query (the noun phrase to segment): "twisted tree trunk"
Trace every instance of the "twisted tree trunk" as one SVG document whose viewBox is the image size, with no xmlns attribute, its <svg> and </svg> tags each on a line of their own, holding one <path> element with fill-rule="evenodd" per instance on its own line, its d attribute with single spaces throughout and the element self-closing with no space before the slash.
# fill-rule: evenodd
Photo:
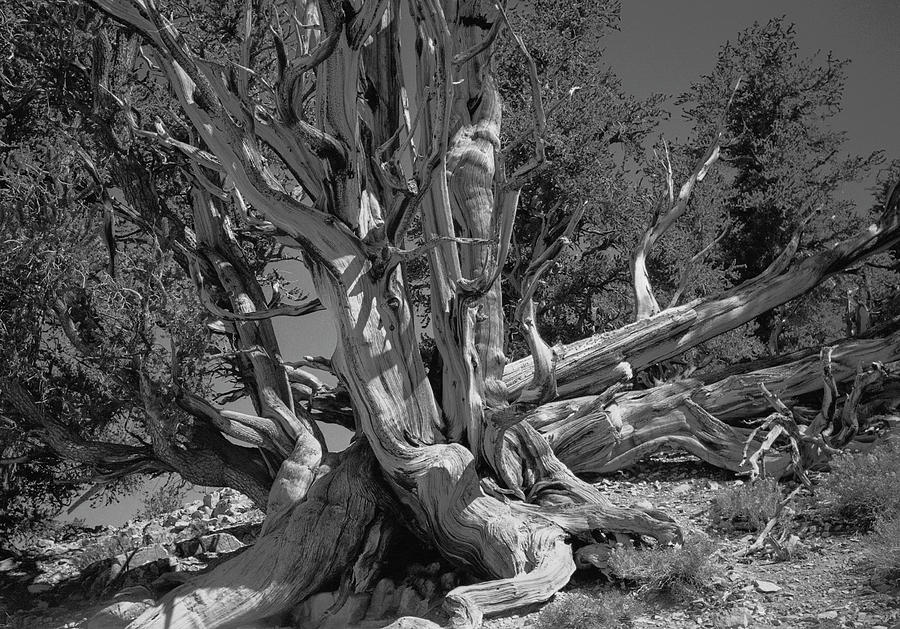
<svg viewBox="0 0 900 629">
<path fill-rule="evenodd" d="M 739 470 L 738 452 L 745 435 L 718 420 L 753 402 L 713 403 L 724 384 L 678 383 L 652 391 L 565 401 L 553 400 L 602 393 L 625 376 L 722 333 L 800 294 L 848 264 L 892 245 L 900 238 L 897 207 L 867 233 L 793 266 L 783 264 L 717 298 L 659 312 L 643 307 L 640 322 L 569 347 L 558 361 L 539 335 L 531 295 L 545 265 L 565 243 L 565 235 L 536 253 L 524 279 L 519 321 L 526 328 L 533 358 L 506 365 L 501 280 L 521 188 L 544 160 L 544 117 L 534 63 L 514 32 L 534 85 L 534 155 L 521 169 L 508 173 L 500 140 L 501 107 L 489 60 L 494 40 L 507 22 L 503 7 L 487 1 L 416 1 L 293 2 L 285 10 L 310 28 L 288 36 L 277 14 L 246 2 L 238 58 L 226 66 L 200 57 L 152 0 L 94 0 L 100 8 L 143 35 L 202 145 L 188 145 L 157 129 L 157 139 L 184 152 L 197 168 L 234 187 L 235 203 L 302 251 L 321 301 L 335 322 L 338 344 L 329 364 L 349 396 L 358 438 L 342 455 L 329 455 L 310 415 L 293 402 L 277 346 L 268 327 L 247 323 L 261 307 L 213 200 L 197 192 L 197 237 L 203 246 L 189 255 L 203 258 L 229 296 L 236 335 L 255 379 L 258 417 L 235 417 L 185 395 L 179 405 L 226 429 L 230 426 L 282 456 L 262 535 L 254 547 L 198 581 L 178 588 L 136 621 L 132 627 L 240 626 L 287 609 L 339 581 L 358 592 L 372 585 L 368 565 L 386 516 L 400 514 L 407 527 L 456 566 L 468 568 L 487 582 L 453 589 L 444 607 L 456 627 L 477 627 L 484 615 L 546 600 L 566 584 L 574 569 L 572 546 L 593 535 L 631 534 L 669 543 L 681 537 L 677 526 L 659 513 L 614 505 L 573 472 L 603 471 L 632 462 L 663 442 L 678 443 L 721 466 Z M 420 255 L 428 259 L 433 334 L 443 362 L 441 395 L 435 395 L 422 362 L 412 303 L 408 295 L 406 262 Z M 163 401 L 145 377 L 146 410 L 162 432 L 165 428 Z M 406 250 L 405 229 L 420 212 L 426 241 L 418 249 Z M 300 189 L 289 195 L 269 164 L 275 160 Z M 811 385 L 772 375 L 784 391 L 807 391 Z M 894 341 L 886 353 L 854 348 L 887 359 L 898 351 Z M 257 61 L 262 50 L 276 51 L 268 65 Z"/>
</svg>

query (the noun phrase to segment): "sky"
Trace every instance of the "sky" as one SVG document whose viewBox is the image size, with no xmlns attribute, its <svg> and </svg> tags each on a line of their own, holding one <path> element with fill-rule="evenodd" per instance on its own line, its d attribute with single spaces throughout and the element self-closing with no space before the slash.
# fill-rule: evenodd
<svg viewBox="0 0 900 629">
<path fill-rule="evenodd" d="M 836 58 L 849 60 L 843 111 L 833 119 L 834 127 L 847 131 L 849 152 L 865 154 L 877 149 L 885 150 L 889 159 L 900 156 L 900 126 L 895 119 L 897 104 L 900 100 L 900 40 L 895 31 L 900 19 L 900 3 L 896 0 L 691 0 L 623 0 L 621 30 L 606 37 L 605 59 L 616 71 L 626 90 L 639 97 L 657 93 L 677 95 L 702 75 L 712 71 L 719 48 L 726 41 L 735 41 L 738 33 L 756 21 L 763 23 L 772 18 L 784 16 L 795 25 L 801 56 L 833 52 Z M 664 130 L 675 136 L 686 133 L 686 127 L 677 115 Z"/>
<path fill-rule="evenodd" d="M 843 111 L 833 119 L 834 126 L 847 132 L 847 151 L 864 155 L 874 150 L 884 150 L 888 159 L 900 156 L 900 125 L 894 117 L 900 97 L 900 39 L 894 31 L 900 22 L 900 0 L 687 0 L 623 0 L 621 30 L 607 35 L 605 58 L 622 80 L 624 89 L 641 98 L 658 92 L 675 96 L 687 89 L 690 83 L 713 69 L 719 47 L 756 21 L 763 22 L 782 15 L 795 24 L 801 56 L 832 52 L 839 59 L 849 59 Z M 325 311 L 303 317 L 302 326 L 287 317 L 274 320 L 285 358 L 313 355 L 330 356 L 335 340 L 333 321 Z M 82 516 L 89 525 L 101 523 L 119 524 L 132 517 L 141 506 L 143 496 L 139 493 L 122 498 L 118 504 L 94 509 L 85 504 L 65 519 Z M 308 275 L 299 263 L 280 268 L 284 276 L 312 294 Z M 346 445 L 350 432 L 338 427 L 322 427 L 330 448 L 339 450 Z M 688 128 L 677 113 L 662 128 L 667 137 L 674 139 L 686 135 Z M 845 195 L 861 203 L 867 202 L 866 184 L 846 186 Z M 197 499 L 205 490 L 198 488 L 189 491 L 186 500 Z M 147 484 L 152 489 L 159 485 L 161 478 Z"/>
</svg>

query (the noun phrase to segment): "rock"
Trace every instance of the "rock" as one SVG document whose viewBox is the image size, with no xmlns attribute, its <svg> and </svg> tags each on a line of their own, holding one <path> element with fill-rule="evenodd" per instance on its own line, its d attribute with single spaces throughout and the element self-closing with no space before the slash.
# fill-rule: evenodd
<svg viewBox="0 0 900 629">
<path fill-rule="evenodd" d="M 199 520 L 204 518 L 204 513 L 198 510 L 191 513 L 190 517 L 195 520 Z"/>
<path fill-rule="evenodd" d="M 323 592 L 310 597 L 294 610 L 292 614 L 293 626 L 299 629 L 310 629 L 318 627 L 324 614 L 334 603 L 337 595 L 333 592 Z"/>
<path fill-rule="evenodd" d="M 773 582 L 761 580 L 756 580 L 755 583 L 757 590 L 763 593 L 774 593 L 778 592 L 782 590 L 782 588 Z"/>
<path fill-rule="evenodd" d="M 733 611 L 720 618 L 718 626 L 725 628 L 729 628 L 748 627 L 751 619 L 749 612 L 744 609 Z"/>
<path fill-rule="evenodd" d="M 394 583 L 391 579 L 383 578 L 376 584 L 371 596 L 367 617 L 371 619 L 380 619 L 386 616 L 393 606 L 396 588 Z"/>
<path fill-rule="evenodd" d="M 416 578 L 413 584 L 417 592 L 421 595 L 424 600 L 428 601 L 433 598 L 437 590 L 437 585 L 433 579 L 424 577 Z"/>
<path fill-rule="evenodd" d="M 416 591 L 412 586 L 402 586 L 399 590 L 398 614 L 401 616 L 421 616 L 427 611 L 428 603 Z"/>
<path fill-rule="evenodd" d="M 631 506 L 634 508 L 646 511 L 650 510 L 654 510 L 655 508 L 652 503 L 646 500 L 642 500 L 635 503 Z"/>
<path fill-rule="evenodd" d="M 200 537 L 200 545 L 204 552 L 229 553 L 244 547 L 244 544 L 234 536 L 228 533 L 218 533 Z"/>
<path fill-rule="evenodd" d="M 143 586 L 133 586 L 122 589 L 113 597 L 115 601 L 144 602 L 153 603 L 154 598 L 149 589 Z"/>
<path fill-rule="evenodd" d="M 210 509 L 214 508 L 219 501 L 220 500 L 220 496 L 219 492 L 211 492 L 203 496 L 203 506 Z"/>
<path fill-rule="evenodd" d="M 136 551 L 131 557 L 128 563 L 130 569 L 136 568 L 156 561 L 160 559 L 165 559 L 170 556 L 168 550 L 160 544 L 155 544 L 142 548 Z"/>
<path fill-rule="evenodd" d="M 164 594 L 190 580 L 192 573 L 184 572 L 166 572 L 152 582 L 151 587 L 153 591 L 160 595 Z"/>
<path fill-rule="evenodd" d="M 601 544 L 597 543 L 588 545 L 580 548 L 576 551 L 574 556 L 576 567 L 582 569 L 593 567 L 605 572 L 608 568 L 608 561 L 611 550 L 609 544 Z"/>
<path fill-rule="evenodd" d="M 39 594 L 44 593 L 51 590 L 54 587 L 48 583 L 32 583 L 27 586 L 27 591 L 31 594 Z"/>
<path fill-rule="evenodd" d="M 682 483 L 677 486 L 672 490 L 673 494 L 678 495 L 683 495 L 688 493 L 692 491 L 692 486 L 688 483 Z"/>
<path fill-rule="evenodd" d="M 351 594 L 343 605 L 326 619 L 317 629 L 344 629 L 359 622 L 363 619 L 368 608 L 370 599 L 369 595 L 362 593 Z"/>
<path fill-rule="evenodd" d="M 0 560 L 0 572 L 7 572 L 15 569 L 19 565 L 16 561 L 11 558 L 7 558 Z"/>
<path fill-rule="evenodd" d="M 145 526 L 142 532 L 143 536 L 143 543 L 146 545 L 166 543 L 170 535 L 169 531 L 159 523 L 151 522 Z"/>
<path fill-rule="evenodd" d="M 220 515 L 225 515 L 231 507 L 230 501 L 226 500 L 220 500 L 212 509 L 211 513 L 212 517 L 216 517 Z"/>
<path fill-rule="evenodd" d="M 832 620 L 838 618 L 838 612 L 834 610 L 824 612 L 817 614 L 817 618 L 821 620 Z"/>
<path fill-rule="evenodd" d="M 123 568 L 123 564 L 117 560 L 117 557 L 112 560 L 105 560 L 108 562 L 105 567 L 101 569 L 97 575 L 93 580 L 91 584 L 90 590 L 93 595 L 100 595 L 107 586 L 121 575 Z"/>
<path fill-rule="evenodd" d="M 176 547 L 176 552 L 183 557 L 190 557 L 195 555 L 200 549 L 200 539 L 195 537 L 177 542 Z"/>
<path fill-rule="evenodd" d="M 456 573 L 451 571 L 446 573 L 442 574 L 439 579 L 439 583 L 441 591 L 446 592 L 456 587 L 458 583 L 458 579 Z"/>
</svg>

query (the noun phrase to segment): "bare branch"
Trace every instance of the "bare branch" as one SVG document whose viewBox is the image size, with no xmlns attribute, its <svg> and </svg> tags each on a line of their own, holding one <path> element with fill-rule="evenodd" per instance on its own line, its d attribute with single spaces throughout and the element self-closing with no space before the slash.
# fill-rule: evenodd
<svg viewBox="0 0 900 629">
<path fill-rule="evenodd" d="M 653 291 L 647 268 L 647 261 L 655 244 L 687 210 L 692 193 L 696 184 L 704 179 L 706 175 L 719 158 L 726 129 L 727 113 L 740 86 L 740 77 L 736 82 L 728 102 L 720 117 L 719 122 L 709 146 L 679 191 L 677 198 L 674 198 L 674 185 L 672 167 L 669 158 L 668 145 L 664 143 L 666 158 L 664 165 L 666 174 L 667 188 L 671 204 L 668 209 L 663 210 L 662 201 L 657 207 L 653 217 L 632 255 L 631 266 L 635 307 L 635 320 L 642 320 L 657 314 L 660 308 Z"/>
</svg>

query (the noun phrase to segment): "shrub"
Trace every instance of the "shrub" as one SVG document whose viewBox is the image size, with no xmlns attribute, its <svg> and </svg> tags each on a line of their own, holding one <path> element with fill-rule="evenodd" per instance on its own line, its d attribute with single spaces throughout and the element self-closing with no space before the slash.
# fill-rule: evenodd
<svg viewBox="0 0 900 629">
<path fill-rule="evenodd" d="M 876 577 L 885 581 L 900 585 L 900 514 L 895 514 L 891 517 L 882 517 L 877 519 L 872 532 L 864 538 L 864 556 L 865 560 L 873 570 Z"/>
<path fill-rule="evenodd" d="M 105 537 L 86 547 L 78 555 L 74 563 L 79 570 L 83 570 L 96 562 L 123 554 L 127 554 L 141 546 L 140 541 L 121 535 L 113 537 Z"/>
<path fill-rule="evenodd" d="M 174 487 L 171 483 L 167 482 L 155 490 L 148 492 L 143 501 L 143 508 L 136 514 L 136 518 L 140 520 L 148 520 L 160 515 L 166 514 L 176 510 L 183 506 L 184 494 L 183 487 Z"/>
<path fill-rule="evenodd" d="M 837 515 L 858 521 L 865 527 L 871 527 L 878 518 L 891 519 L 900 516 L 900 478 L 897 473 L 900 468 L 900 441 L 892 440 L 878 445 L 870 452 L 863 454 L 846 454 L 836 457 L 831 461 L 831 473 L 826 476 L 822 486 L 824 496 L 830 504 L 830 510 Z"/>
<path fill-rule="evenodd" d="M 632 629 L 633 625 L 629 601 L 623 594 L 615 591 L 591 594 L 581 592 L 559 595 L 542 610 L 533 626 L 538 629 Z"/>
<path fill-rule="evenodd" d="M 777 506 L 782 497 L 776 481 L 772 479 L 760 479 L 753 483 L 740 485 L 719 491 L 713 498 L 710 510 L 710 517 L 714 522 L 727 523 L 736 528 L 754 531 L 762 530 L 770 519 L 775 515 Z"/>
<path fill-rule="evenodd" d="M 616 577 L 640 586 L 639 592 L 647 596 L 663 598 L 678 603 L 687 603 L 697 596 L 712 589 L 724 576 L 722 569 L 715 560 L 717 545 L 707 536 L 701 533 L 694 533 L 687 538 L 682 546 L 639 550 L 629 546 L 619 546 L 612 550 L 609 560 L 609 568 Z"/>
</svg>

